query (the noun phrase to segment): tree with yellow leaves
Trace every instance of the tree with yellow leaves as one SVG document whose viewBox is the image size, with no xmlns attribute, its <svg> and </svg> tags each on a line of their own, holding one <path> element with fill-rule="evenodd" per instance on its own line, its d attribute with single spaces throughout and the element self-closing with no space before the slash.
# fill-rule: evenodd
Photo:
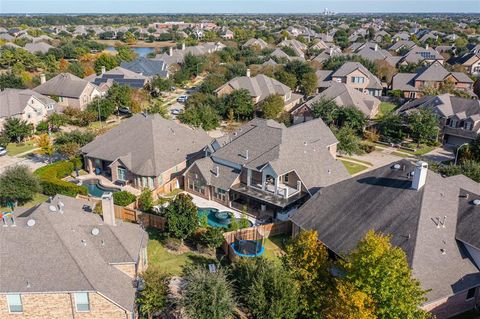
<svg viewBox="0 0 480 319">
<path fill-rule="evenodd" d="M 50 161 L 52 155 L 54 154 L 55 150 L 53 146 L 53 144 L 49 135 L 45 133 L 40 135 L 37 138 L 37 146 L 41 149 L 37 152 L 40 154 L 46 155 Z"/>
<path fill-rule="evenodd" d="M 329 304 L 323 314 L 323 319 L 376 319 L 377 317 L 374 311 L 374 304 L 372 298 L 363 292 L 355 288 L 353 284 L 346 282 L 338 281 L 335 289 L 329 299 Z"/>
</svg>

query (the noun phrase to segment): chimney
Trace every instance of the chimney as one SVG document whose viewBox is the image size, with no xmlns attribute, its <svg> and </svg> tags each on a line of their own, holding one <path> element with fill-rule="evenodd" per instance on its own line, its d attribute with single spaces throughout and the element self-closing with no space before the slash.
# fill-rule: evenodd
<svg viewBox="0 0 480 319">
<path fill-rule="evenodd" d="M 330 54 L 328 55 L 332 56 L 333 54 L 333 47 L 330 47 Z"/>
<path fill-rule="evenodd" d="M 41 73 L 43 74 L 40 74 L 40 83 L 42 84 L 46 82 L 46 78 L 45 74 Z"/>
<path fill-rule="evenodd" d="M 115 226 L 115 215 L 114 211 L 113 194 L 110 192 L 106 192 L 101 196 L 102 205 L 103 219 L 104 223 L 113 226 Z"/>
<path fill-rule="evenodd" d="M 250 78 L 251 76 L 251 70 L 249 69 L 247 69 L 246 74 L 246 76 Z"/>
<path fill-rule="evenodd" d="M 249 152 L 250 151 L 246 150 L 245 155 L 245 159 L 247 159 L 248 161 L 249 156 Z"/>
<path fill-rule="evenodd" d="M 182 50 L 185 50 L 185 43 L 182 43 Z"/>
<path fill-rule="evenodd" d="M 429 45 L 427 43 L 425 46 L 426 51 L 427 50 L 429 49 Z"/>
<path fill-rule="evenodd" d="M 412 181 L 412 185 L 411 188 L 416 190 L 420 190 L 425 184 L 428 170 L 428 165 L 427 163 L 422 161 L 418 161 L 416 164 Z"/>
<path fill-rule="evenodd" d="M 103 66 L 101 68 L 101 74 L 107 73 L 106 72 L 106 68 L 107 67 Z"/>
<path fill-rule="evenodd" d="M 173 47 L 170 47 L 169 50 L 169 56 L 172 56 L 173 54 Z"/>
<path fill-rule="evenodd" d="M 375 44 L 374 51 L 378 51 L 378 44 Z"/>
</svg>

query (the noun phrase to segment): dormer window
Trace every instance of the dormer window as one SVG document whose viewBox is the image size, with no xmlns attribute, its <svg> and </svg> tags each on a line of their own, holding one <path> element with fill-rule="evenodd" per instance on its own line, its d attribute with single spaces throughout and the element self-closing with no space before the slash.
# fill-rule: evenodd
<svg viewBox="0 0 480 319">
<path fill-rule="evenodd" d="M 472 130 L 472 126 L 473 126 L 471 122 L 465 122 L 464 126 L 465 130 Z"/>
<path fill-rule="evenodd" d="M 455 128 L 457 127 L 457 120 L 453 119 L 452 119 L 450 123 L 450 127 Z"/>
</svg>

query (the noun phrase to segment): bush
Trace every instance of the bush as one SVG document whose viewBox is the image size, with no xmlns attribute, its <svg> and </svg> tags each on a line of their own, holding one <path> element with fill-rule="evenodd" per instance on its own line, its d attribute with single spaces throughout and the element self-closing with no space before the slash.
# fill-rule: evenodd
<svg viewBox="0 0 480 319">
<path fill-rule="evenodd" d="M 121 191 L 117 192 L 114 192 L 113 195 L 114 204 L 120 206 L 126 206 L 132 203 L 136 200 L 136 196 L 133 194 L 129 192 L 125 191 Z"/>
<path fill-rule="evenodd" d="M 6 169 L 0 176 L 0 203 L 5 204 L 8 202 L 16 202 L 20 205 L 24 204 L 33 199 L 34 195 L 41 189 L 37 177 L 32 174 L 26 166 L 14 166 Z"/>
<path fill-rule="evenodd" d="M 138 199 L 138 201 L 139 209 L 144 212 L 148 212 L 147 213 L 151 211 L 153 207 L 153 201 L 152 192 L 150 189 L 146 188 L 142 191 L 142 192 Z"/>
<path fill-rule="evenodd" d="M 222 229 L 220 228 L 209 227 L 206 231 L 201 234 L 199 238 L 199 243 L 204 246 L 211 248 L 217 248 L 221 246 L 224 240 L 223 233 Z"/>
<path fill-rule="evenodd" d="M 366 153 L 372 153 L 376 149 L 374 145 L 367 144 L 361 143 L 360 144 L 360 149 Z"/>
<path fill-rule="evenodd" d="M 60 179 L 67 176 L 73 172 L 74 168 L 74 163 L 71 161 L 60 161 L 40 168 L 35 171 L 34 174 L 39 177 L 42 190 L 43 194 L 50 196 L 54 196 L 58 194 L 74 197 L 78 194 L 87 195 L 87 188 L 84 186 L 79 186 L 69 182 Z"/>
</svg>

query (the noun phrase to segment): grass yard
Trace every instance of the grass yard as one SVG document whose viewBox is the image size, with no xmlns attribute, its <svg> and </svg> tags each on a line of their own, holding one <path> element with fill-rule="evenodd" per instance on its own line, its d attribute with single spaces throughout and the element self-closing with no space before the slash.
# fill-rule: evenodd
<svg viewBox="0 0 480 319">
<path fill-rule="evenodd" d="M 177 253 L 170 253 L 163 244 L 164 239 L 162 235 L 158 230 L 152 229 L 148 229 L 149 237 L 150 235 L 148 246 L 148 255 L 149 267 L 158 267 L 164 272 L 173 275 L 180 275 L 184 267 L 188 265 L 206 265 L 210 263 L 219 263 L 216 259 L 209 258 L 203 255 L 201 255 L 195 252 L 190 252 L 175 254 Z"/>
<path fill-rule="evenodd" d="M 395 104 L 387 102 L 381 102 L 379 106 L 379 111 L 376 117 L 378 118 L 395 110 L 397 107 Z"/>
<path fill-rule="evenodd" d="M 50 198 L 46 195 L 40 193 L 36 193 L 38 194 L 35 194 L 33 200 L 19 207 L 24 208 L 30 208 L 36 205 L 44 202 Z M 0 207 L 0 210 L 3 211 L 10 211 L 10 208 L 6 207 Z"/>
<path fill-rule="evenodd" d="M 350 175 L 353 175 L 363 171 L 364 169 L 365 171 L 368 167 L 366 165 L 358 164 L 360 163 L 355 163 L 343 160 L 341 160 L 344 165 L 347 169 Z"/>
<path fill-rule="evenodd" d="M 36 145 L 34 141 L 26 141 L 28 142 L 16 143 L 10 143 L 8 144 L 6 150 L 7 148 L 8 155 L 13 156 L 30 151 L 36 148 Z"/>
<path fill-rule="evenodd" d="M 286 235 L 278 235 L 266 239 L 264 244 L 265 246 L 265 251 L 263 256 L 268 259 L 275 260 L 279 260 L 280 257 L 283 256 L 284 252 L 285 244 L 290 238 L 290 236 Z"/>
</svg>

